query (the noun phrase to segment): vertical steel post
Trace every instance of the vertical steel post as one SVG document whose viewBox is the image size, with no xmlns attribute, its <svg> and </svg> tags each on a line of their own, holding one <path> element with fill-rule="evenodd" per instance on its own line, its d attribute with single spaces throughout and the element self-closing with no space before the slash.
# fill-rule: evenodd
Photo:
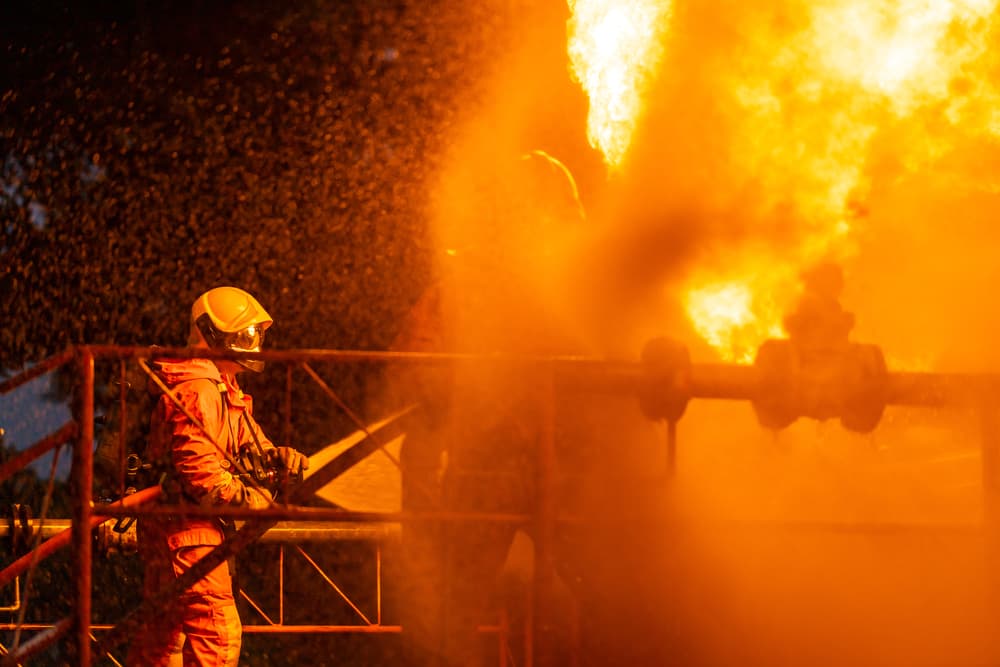
<svg viewBox="0 0 1000 667">
<path fill-rule="evenodd" d="M 279 624 L 284 624 L 284 582 L 285 560 L 285 545 L 281 544 L 279 548 L 279 576 L 278 589 L 279 611 L 278 615 L 279 619 Z"/>
<path fill-rule="evenodd" d="M 91 536 L 94 416 L 93 412 L 94 394 L 94 355 L 88 348 L 82 347 L 79 352 L 78 361 L 80 373 L 75 405 L 79 427 L 79 435 L 74 451 L 71 474 L 74 498 L 72 514 L 72 536 L 75 549 L 74 564 L 76 587 L 76 617 L 74 630 L 77 664 L 83 667 L 89 667 L 91 662 L 90 640 L 92 543 Z"/>
<path fill-rule="evenodd" d="M 382 568 L 381 547 L 377 542 L 375 548 L 376 564 L 376 601 L 377 605 L 376 616 L 376 624 L 382 626 Z"/>
<path fill-rule="evenodd" d="M 535 536 L 534 601 L 533 621 L 534 664 L 540 667 L 550 667 L 555 664 L 553 585 L 554 576 L 553 555 L 556 475 L 554 365 L 546 364 L 542 370 L 542 428 L 537 459 Z"/>
</svg>

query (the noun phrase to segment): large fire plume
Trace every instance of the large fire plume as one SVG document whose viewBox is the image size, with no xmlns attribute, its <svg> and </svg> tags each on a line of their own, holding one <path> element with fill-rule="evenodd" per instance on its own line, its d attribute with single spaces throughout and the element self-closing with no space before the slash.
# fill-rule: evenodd
<svg viewBox="0 0 1000 667">
<path fill-rule="evenodd" d="M 643 97 L 652 81 L 663 57 L 666 27 L 671 13 L 671 0 L 628 0 L 624 2 L 612 2 L 605 0 L 569 0 L 572 17 L 568 26 L 568 50 L 574 75 L 592 99 L 587 128 L 589 141 L 604 154 L 609 169 L 613 171 L 621 166 L 643 111 Z"/>
<path fill-rule="evenodd" d="M 978 142 L 994 142 L 1000 133 L 996 56 L 989 47 L 996 36 L 997 0 L 829 0 L 815 3 L 784 2 L 764 9 L 744 10 L 735 38 L 740 44 L 725 56 L 711 56 L 710 98 L 724 120 L 724 155 L 712 158 L 725 170 L 706 196 L 732 203 L 753 191 L 754 221 L 785 218 L 783 242 L 770 247 L 756 238 L 752 250 L 737 242 L 713 250 L 713 268 L 689 272 L 682 288 L 687 315 L 698 334 L 726 360 L 749 362 L 761 340 L 780 332 L 783 307 L 792 299 L 798 271 L 825 258 L 848 263 L 855 257 L 871 199 L 881 187 L 907 174 L 929 171 L 955 189 L 996 192 L 999 179 L 989 170 L 956 165 L 955 154 Z M 690 17 L 701 11 L 679 2 L 571 0 L 568 47 L 573 73 L 589 97 L 589 139 L 613 169 L 627 164 L 635 135 L 647 123 L 672 122 L 662 114 L 647 120 L 650 92 L 676 68 L 690 67 L 691 49 L 672 59 L 671 44 L 703 26 Z M 761 224 L 759 236 L 773 235 L 776 223 Z M 756 236 L 751 228 L 738 238 Z"/>
</svg>

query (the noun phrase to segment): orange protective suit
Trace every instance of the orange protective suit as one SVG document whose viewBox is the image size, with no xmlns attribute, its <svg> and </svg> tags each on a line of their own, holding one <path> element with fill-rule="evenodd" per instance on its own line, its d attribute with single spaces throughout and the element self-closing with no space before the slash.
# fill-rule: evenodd
<svg viewBox="0 0 1000 667">
<path fill-rule="evenodd" d="M 166 470 L 173 487 L 179 489 L 181 501 L 208 505 L 264 507 L 271 501 L 266 492 L 247 485 L 234 475 L 224 450 L 234 459 L 243 447 L 255 447 L 254 435 L 264 449 L 274 448 L 252 417 L 252 398 L 241 391 L 234 376 L 222 374 L 211 360 L 158 361 L 157 373 L 174 395 L 161 394 L 152 416 L 146 460 L 154 464 L 154 469 Z M 239 658 L 242 628 L 237 612 L 229 566 L 224 562 L 182 594 L 180 604 L 151 619 L 133 640 L 127 664 L 146 667 L 158 665 L 236 665 Z M 223 541 L 223 524 L 219 518 L 176 515 L 143 517 L 138 524 L 140 552 L 146 563 L 144 594 L 148 599 L 157 593 Z"/>
</svg>

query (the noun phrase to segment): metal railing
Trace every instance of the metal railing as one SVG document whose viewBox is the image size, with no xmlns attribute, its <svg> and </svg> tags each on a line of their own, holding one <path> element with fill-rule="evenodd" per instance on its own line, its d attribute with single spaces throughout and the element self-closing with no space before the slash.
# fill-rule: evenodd
<svg viewBox="0 0 1000 667">
<path fill-rule="evenodd" d="M 530 364 L 544 376 L 543 423 L 536 463 L 537 486 L 534 510 L 530 515 L 469 512 L 358 512 L 303 506 L 316 491 L 385 443 L 386 433 L 368 433 L 355 448 L 329 462 L 294 491 L 288 503 L 261 510 L 184 507 L 188 515 L 222 516 L 245 522 L 240 530 L 187 572 L 162 597 L 170 597 L 248 545 L 262 540 L 295 541 L 286 531 L 301 529 L 301 524 L 282 524 L 278 522 L 320 522 L 331 540 L 367 529 L 376 543 L 394 531 L 383 527 L 416 521 L 491 521 L 533 525 L 535 563 L 531 638 L 525 663 L 545 666 L 553 663 L 544 617 L 551 612 L 547 592 L 553 585 L 553 532 L 557 522 L 582 520 L 556 515 L 555 393 L 570 385 L 576 390 L 644 395 L 659 392 L 676 402 L 700 399 L 756 401 L 774 388 L 774 374 L 756 366 L 678 363 L 662 364 L 613 362 L 577 357 L 497 358 L 478 355 L 319 350 L 293 350 L 247 353 L 169 348 L 78 346 L 35 366 L 31 370 L 0 383 L 0 394 L 10 392 L 32 379 L 72 364 L 77 378 L 74 419 L 0 466 L 0 482 L 45 454 L 66 444 L 72 445 L 72 513 L 68 522 L 49 521 L 44 531 L 35 531 L 36 548 L 0 569 L 0 588 L 7 585 L 63 546 L 73 545 L 73 614 L 48 626 L 25 626 L 39 632 L 3 657 L 3 664 L 18 664 L 66 637 L 78 665 L 91 665 L 93 629 L 103 630 L 98 647 L 102 652 L 122 641 L 148 609 L 148 600 L 116 626 L 92 626 L 92 529 L 110 518 L 174 513 L 178 509 L 152 502 L 159 494 L 156 486 L 112 503 L 95 503 L 92 496 L 95 429 L 94 401 L 95 360 L 119 361 L 165 358 L 257 359 L 301 366 L 318 381 L 307 365 L 314 362 L 442 365 L 457 364 Z M 887 372 L 882 380 L 880 399 L 887 405 L 922 406 L 976 406 L 981 417 L 982 488 L 987 521 L 997 521 L 1000 507 L 1000 431 L 995 398 L 1000 379 L 996 375 Z M 381 605 L 373 621 L 361 612 L 364 623 L 358 626 L 285 626 L 282 614 L 261 627 L 247 626 L 249 632 L 398 632 L 400 627 L 382 625 Z M 675 437 L 672 427 L 681 414 L 665 416 Z M 503 633 L 503 623 L 484 629 Z"/>
</svg>

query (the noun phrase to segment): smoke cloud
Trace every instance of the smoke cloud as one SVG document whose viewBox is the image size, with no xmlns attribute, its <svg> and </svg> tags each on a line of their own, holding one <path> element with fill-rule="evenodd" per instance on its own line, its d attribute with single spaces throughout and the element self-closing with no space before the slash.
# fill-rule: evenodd
<svg viewBox="0 0 1000 667">
<path fill-rule="evenodd" d="M 721 354 L 698 335 L 684 308 L 686 292 L 711 280 L 746 280 L 781 314 L 796 294 L 798 273 L 817 260 L 834 259 L 845 269 L 843 305 L 857 316 L 853 339 L 881 345 L 893 370 L 994 370 L 1000 358 L 993 340 L 998 322 L 989 297 L 1000 285 L 994 254 L 996 125 L 987 109 L 996 98 L 994 56 L 980 47 L 996 34 L 990 9 L 941 3 L 950 16 L 939 33 L 903 9 L 886 6 L 872 19 L 866 2 L 802 2 L 674 3 L 662 61 L 624 165 L 612 171 L 586 142 L 587 97 L 570 75 L 565 50 L 567 9 L 555 3 L 511 16 L 511 38 L 497 54 L 494 74 L 469 101 L 436 191 L 435 228 L 442 270 L 514 320 L 543 311 L 560 330 L 555 346 L 465 317 L 457 324 L 459 343 L 469 351 L 578 354 L 633 359 L 653 335 L 669 335 L 687 344 L 696 362 L 718 361 Z M 977 527 L 984 516 L 977 412 L 890 408 L 873 435 L 848 434 L 837 424 L 802 420 L 778 434 L 761 429 L 747 404 L 694 401 L 679 426 L 679 465 L 673 480 L 663 476 L 665 429 L 644 419 L 630 398 L 589 397 L 562 409 L 561 473 L 570 491 L 560 502 L 598 519 L 574 550 L 580 583 L 586 651 L 595 664 L 769 665 L 970 665 L 997 658 L 988 625 L 995 593 L 995 555 Z M 531 149 L 545 149 L 571 169 L 587 212 L 587 219 L 542 223 L 524 213 L 542 203 L 519 179 L 516 158 Z M 878 40 L 923 54 L 900 71 L 878 51 Z M 476 268 L 448 269 L 464 256 Z"/>
</svg>

